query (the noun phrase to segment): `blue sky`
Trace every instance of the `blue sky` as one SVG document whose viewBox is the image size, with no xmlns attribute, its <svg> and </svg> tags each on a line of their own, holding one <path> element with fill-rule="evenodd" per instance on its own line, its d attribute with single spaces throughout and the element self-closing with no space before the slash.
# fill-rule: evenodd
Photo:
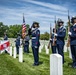
<svg viewBox="0 0 76 75">
<path fill-rule="evenodd" d="M 40 27 L 41 33 L 43 33 L 47 31 L 48 32 L 49 32 L 50 24 L 51 22 L 51 26 L 54 27 L 54 17 L 56 16 L 57 19 L 60 18 L 65 22 L 64 26 L 68 20 L 67 17 L 67 13 L 68 15 L 67 11 L 70 10 L 70 15 L 71 17 L 76 15 L 76 0 L 0 0 L 0 22 L 2 22 L 6 25 L 21 24 L 22 24 L 23 12 L 25 16 L 26 25 L 27 24 L 28 24 L 32 25 L 33 21 L 36 21 L 40 23 Z"/>
</svg>

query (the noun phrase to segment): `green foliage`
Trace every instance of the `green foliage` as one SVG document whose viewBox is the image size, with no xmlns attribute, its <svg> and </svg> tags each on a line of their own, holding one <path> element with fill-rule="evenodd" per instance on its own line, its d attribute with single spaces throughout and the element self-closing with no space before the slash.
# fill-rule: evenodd
<svg viewBox="0 0 76 75">
<path fill-rule="evenodd" d="M 8 32 L 7 30 L 8 37 L 12 37 L 10 38 L 15 37 L 13 38 L 17 37 L 17 33 L 20 33 L 21 29 L 22 26 L 20 25 L 10 25 L 9 28 Z"/>
<path fill-rule="evenodd" d="M 0 22 L 0 37 L 3 37 L 4 36 L 4 32 L 6 32 L 9 38 L 16 38 L 17 37 L 17 33 L 20 33 L 21 34 L 22 33 L 22 25 L 18 25 L 16 24 L 16 25 L 10 25 L 8 26 L 8 25 L 4 25 L 2 22 Z M 43 34 L 40 35 L 40 38 L 41 40 L 49 40 L 49 33 L 48 32 L 46 32 Z M 67 37 L 68 37 L 68 24 L 67 23 L 65 27 L 66 28 L 66 37 L 65 37 L 65 40 L 67 40 Z M 28 31 L 30 25 L 29 24 L 26 24 L 27 27 L 27 31 Z M 56 27 L 57 29 L 58 27 Z M 56 25 L 57 26 L 57 25 Z"/>
<path fill-rule="evenodd" d="M 8 30 L 8 26 L 7 25 L 3 25 L 2 21 L 1 23 L 0 21 L 0 37 L 3 37 L 4 36 L 4 32 Z"/>
<path fill-rule="evenodd" d="M 50 33 L 46 32 L 45 33 L 40 35 L 40 39 L 43 40 L 49 40 L 49 34 Z"/>
<path fill-rule="evenodd" d="M 20 33 L 21 35 L 22 31 L 22 25 L 16 25 L 18 24 L 14 25 L 9 25 L 11 26 L 4 25 L 1 21 L 0 23 L 0 37 L 3 37 L 4 36 L 4 32 L 6 32 L 7 36 L 10 38 L 16 38 L 17 37 L 17 33 Z M 28 31 L 29 28 L 29 24 L 26 25 Z"/>
</svg>

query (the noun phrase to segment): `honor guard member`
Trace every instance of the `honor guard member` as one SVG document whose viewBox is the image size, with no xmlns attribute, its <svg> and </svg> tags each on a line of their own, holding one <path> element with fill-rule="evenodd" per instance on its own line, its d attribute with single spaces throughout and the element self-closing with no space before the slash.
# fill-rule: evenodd
<svg viewBox="0 0 76 75">
<path fill-rule="evenodd" d="M 20 34 L 18 32 L 17 37 L 15 41 L 15 43 L 17 54 L 19 54 L 19 50 L 20 44 Z"/>
<path fill-rule="evenodd" d="M 5 32 L 4 34 L 4 40 L 8 40 L 8 38 Z"/>
<path fill-rule="evenodd" d="M 39 23 L 37 22 L 33 22 L 32 27 L 35 28 L 31 31 L 32 39 L 32 49 L 34 58 L 34 62 L 33 66 L 35 66 L 39 65 L 39 51 L 40 41 L 39 43 L 40 35 L 40 30 L 38 29 L 39 27 Z"/>
<path fill-rule="evenodd" d="M 53 28 L 53 32 L 50 40 L 51 44 L 52 51 L 53 55 L 54 53 L 58 53 L 56 51 L 56 43 L 57 39 L 55 39 L 54 38 L 54 33 L 55 35 L 54 31 L 55 33 L 55 28 Z M 55 45 L 53 47 L 53 41 L 55 40 Z M 57 30 L 56 31 L 57 33 Z"/>
<path fill-rule="evenodd" d="M 24 46 L 24 51 L 25 53 L 29 53 L 29 42 L 30 38 L 28 34 L 27 34 L 24 39 L 24 43 L 23 48 Z"/>
<path fill-rule="evenodd" d="M 70 28 L 70 32 L 68 33 L 70 37 L 70 44 L 72 56 L 73 64 L 72 62 L 72 67 L 75 68 L 76 68 L 76 16 L 74 17 L 72 17 L 71 22 L 73 24 Z"/>
<path fill-rule="evenodd" d="M 64 23 L 61 19 L 58 19 L 57 24 L 58 22 L 58 27 L 57 34 L 55 34 L 57 38 L 57 46 L 58 54 L 60 54 L 62 56 L 63 60 L 63 65 L 64 63 L 64 43 L 65 45 L 64 39 L 66 35 L 66 30 L 63 26 L 63 22 Z"/>
<path fill-rule="evenodd" d="M 8 38 L 6 32 L 4 34 L 4 41 L 8 40 Z M 6 53 L 7 53 L 6 49 L 5 52 Z"/>
</svg>

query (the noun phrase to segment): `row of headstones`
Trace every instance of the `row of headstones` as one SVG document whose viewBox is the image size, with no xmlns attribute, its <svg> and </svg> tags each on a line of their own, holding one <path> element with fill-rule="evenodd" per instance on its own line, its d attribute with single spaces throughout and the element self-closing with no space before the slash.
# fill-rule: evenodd
<svg viewBox="0 0 76 75">
<path fill-rule="evenodd" d="M 15 48 L 14 46 L 14 52 L 12 49 L 12 45 L 10 48 L 10 56 L 13 56 L 15 59 L 17 56 L 16 46 Z M 19 49 L 19 62 L 23 62 L 23 50 L 21 46 Z"/>
<path fill-rule="evenodd" d="M 51 54 L 50 57 L 50 75 L 63 75 L 63 69 L 62 60 L 62 56 L 58 54 Z M 19 50 L 19 62 L 23 62 L 23 52 L 21 47 Z M 70 47 L 67 48 L 65 44 L 64 48 L 64 52 L 68 52 L 66 51 L 69 50 L 69 54 L 70 58 L 72 58 L 71 55 Z M 46 54 L 49 54 L 49 48 L 48 50 L 47 45 L 45 45 Z M 41 45 L 39 49 L 39 53 L 41 53 L 44 45 Z M 14 53 L 13 57 L 16 58 L 16 48 L 14 48 Z M 12 47 L 10 47 L 10 56 L 12 56 Z"/>
<path fill-rule="evenodd" d="M 62 62 L 62 56 L 58 54 L 51 54 L 50 57 L 50 75 L 63 75 L 63 71 Z M 23 53 L 22 46 L 19 50 L 19 62 L 23 62 Z M 16 47 L 14 47 L 14 53 L 12 51 L 12 47 L 10 47 L 10 56 L 12 56 L 12 52 L 13 53 L 13 57 L 16 58 Z"/>
<path fill-rule="evenodd" d="M 72 58 L 70 47 L 67 47 L 65 44 L 64 47 L 64 52 L 70 51 L 69 52 L 69 58 L 73 59 Z M 47 45 L 44 45 L 45 47 L 46 54 L 49 54 L 49 48 L 48 50 Z M 43 45 L 41 45 L 39 49 L 39 53 L 43 52 L 42 51 Z"/>
<path fill-rule="evenodd" d="M 49 54 L 49 49 L 47 48 L 48 44 L 48 41 L 42 40 L 40 40 L 41 45 L 40 45 L 39 49 L 39 53 L 41 53 L 44 46 L 45 46 L 46 55 L 47 54 Z M 66 41 L 64 47 L 64 52 L 70 51 L 69 52 L 69 58 L 72 58 L 71 53 L 70 47 L 66 47 L 67 43 Z M 29 48 L 31 48 L 31 40 L 29 41 L 30 43 Z M 13 46 L 16 46 L 14 44 L 16 43 L 13 43 Z"/>
<path fill-rule="evenodd" d="M 10 52 L 9 53 L 11 57 L 12 55 L 15 59 L 17 56 L 17 54 L 16 47 L 12 48 L 14 47 L 10 46 Z M 23 62 L 23 48 L 21 46 L 19 49 L 19 62 Z M 43 49 L 43 46 L 44 45 L 40 46 L 39 50 L 40 54 L 42 49 Z M 30 45 L 30 47 L 31 47 L 31 46 Z"/>
</svg>

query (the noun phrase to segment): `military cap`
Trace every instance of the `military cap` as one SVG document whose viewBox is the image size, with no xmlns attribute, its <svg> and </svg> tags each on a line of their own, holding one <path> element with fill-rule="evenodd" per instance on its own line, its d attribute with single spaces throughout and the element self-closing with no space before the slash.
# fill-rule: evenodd
<svg viewBox="0 0 76 75">
<path fill-rule="evenodd" d="M 37 27 L 39 27 L 39 23 L 37 22 L 33 22 L 33 24 L 32 25 L 34 29 L 36 27 L 33 25 L 37 24 Z"/>
<path fill-rule="evenodd" d="M 71 19 L 71 23 L 74 23 L 74 19 L 76 19 L 76 16 L 73 16 Z"/>
<path fill-rule="evenodd" d="M 63 23 L 61 24 L 65 23 L 60 19 L 58 19 L 57 23 Z"/>
</svg>

